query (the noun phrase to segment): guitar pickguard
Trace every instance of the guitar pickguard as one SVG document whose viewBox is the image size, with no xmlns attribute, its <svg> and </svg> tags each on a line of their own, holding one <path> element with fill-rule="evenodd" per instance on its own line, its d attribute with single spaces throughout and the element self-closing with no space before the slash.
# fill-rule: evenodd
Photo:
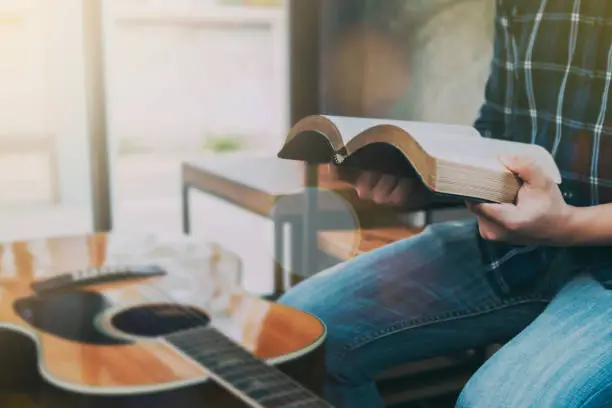
<svg viewBox="0 0 612 408">
<path fill-rule="evenodd" d="M 113 346 L 132 343 L 129 341 L 113 337 L 106 334 L 96 326 L 96 318 L 111 306 L 101 293 L 77 290 L 70 291 L 52 292 L 18 299 L 13 306 L 16 313 L 33 327 L 39 330 L 71 341 L 89 344 Z"/>
<path fill-rule="evenodd" d="M 114 314 L 108 322 L 110 331 L 117 331 L 118 337 L 108 333 L 95 322 L 112 306 L 101 293 L 92 291 L 70 290 L 71 291 L 49 292 L 17 300 L 14 305 L 15 312 L 33 327 L 42 332 L 49 333 L 67 340 L 94 345 L 119 345 L 132 343 L 128 336 L 141 338 L 161 336 L 188 329 L 206 325 L 211 321 L 208 316 L 196 308 L 175 304 L 154 303 L 129 307 Z"/>
</svg>

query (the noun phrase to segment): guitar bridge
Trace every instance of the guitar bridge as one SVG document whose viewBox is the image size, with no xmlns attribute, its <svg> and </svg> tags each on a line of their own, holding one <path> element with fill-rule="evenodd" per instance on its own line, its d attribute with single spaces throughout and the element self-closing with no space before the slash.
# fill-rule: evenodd
<svg viewBox="0 0 612 408">
<path fill-rule="evenodd" d="M 39 293 L 54 291 L 105 283 L 112 283 L 136 279 L 162 276 L 166 276 L 166 271 L 158 266 L 152 265 L 143 265 L 139 266 L 105 266 L 82 269 L 52 277 L 41 281 L 33 282 L 31 286 L 34 292 Z"/>
</svg>

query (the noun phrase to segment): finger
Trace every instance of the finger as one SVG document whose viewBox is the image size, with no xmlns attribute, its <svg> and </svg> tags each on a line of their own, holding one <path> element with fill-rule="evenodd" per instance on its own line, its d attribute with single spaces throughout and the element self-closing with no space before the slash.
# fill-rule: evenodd
<svg viewBox="0 0 612 408">
<path fill-rule="evenodd" d="M 398 184 L 398 178 L 388 175 L 382 175 L 378 180 L 372 192 L 372 198 L 374 202 L 379 203 L 385 203 L 389 201 L 390 196 Z"/>
<path fill-rule="evenodd" d="M 550 181 L 537 163 L 533 158 L 518 156 L 501 156 L 500 159 L 504 165 L 512 172 L 518 176 L 524 183 L 538 187 L 546 187 Z"/>
<path fill-rule="evenodd" d="M 475 203 L 471 206 L 471 210 L 479 217 L 497 225 L 501 228 L 512 231 L 518 228 L 520 224 L 521 215 L 517 206 L 509 204 L 493 204 Z"/>
<path fill-rule="evenodd" d="M 482 216 L 482 203 L 475 202 L 471 201 L 466 201 L 466 207 L 473 213 L 478 216 Z"/>
<path fill-rule="evenodd" d="M 420 198 L 415 196 L 417 192 L 415 186 L 415 180 L 403 179 L 398 179 L 395 187 L 389 196 L 389 200 L 390 204 L 397 206 L 401 206 L 407 204 L 407 202 L 419 199 Z"/>
<path fill-rule="evenodd" d="M 486 240 L 493 241 L 504 241 L 507 237 L 507 232 L 503 228 L 491 221 L 490 221 L 483 217 L 477 217 L 478 223 L 479 232 L 482 238 Z"/>
<path fill-rule="evenodd" d="M 503 204 L 492 204 L 476 203 L 472 203 L 469 208 L 472 212 L 481 217 L 483 217 L 490 221 L 501 223 L 507 215 L 507 211 L 503 210 Z"/>
<path fill-rule="evenodd" d="M 475 207 L 476 203 L 474 201 L 466 200 L 464 202 L 466 206 L 467 209 L 474 213 L 478 210 Z"/>
<path fill-rule="evenodd" d="M 378 180 L 380 176 L 378 174 L 371 172 L 362 172 L 356 181 L 355 186 L 358 196 L 362 199 L 371 199 L 372 191 Z"/>
</svg>

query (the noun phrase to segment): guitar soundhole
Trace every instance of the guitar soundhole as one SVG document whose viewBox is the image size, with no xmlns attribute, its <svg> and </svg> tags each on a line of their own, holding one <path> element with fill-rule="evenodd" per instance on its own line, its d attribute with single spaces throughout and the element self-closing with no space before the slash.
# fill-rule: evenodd
<svg viewBox="0 0 612 408">
<path fill-rule="evenodd" d="M 192 307 L 173 304 L 157 304 L 153 305 L 138 306 L 124 310 L 113 316 L 111 322 L 114 328 L 126 334 L 139 337 L 157 337 L 188 329 L 207 325 L 210 321 L 209 317 L 201 311 Z"/>
</svg>

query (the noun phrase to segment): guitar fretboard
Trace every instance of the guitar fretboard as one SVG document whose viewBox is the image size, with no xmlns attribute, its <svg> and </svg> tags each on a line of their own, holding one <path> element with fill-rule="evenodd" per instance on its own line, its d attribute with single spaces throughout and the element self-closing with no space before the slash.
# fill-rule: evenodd
<svg viewBox="0 0 612 408">
<path fill-rule="evenodd" d="M 237 394 L 255 407 L 274 408 L 332 408 L 332 406 L 276 368 L 269 365 L 259 359 L 214 328 L 209 326 L 187 330 L 172 334 L 165 337 L 168 342 L 209 371 L 216 382 Z"/>
</svg>

